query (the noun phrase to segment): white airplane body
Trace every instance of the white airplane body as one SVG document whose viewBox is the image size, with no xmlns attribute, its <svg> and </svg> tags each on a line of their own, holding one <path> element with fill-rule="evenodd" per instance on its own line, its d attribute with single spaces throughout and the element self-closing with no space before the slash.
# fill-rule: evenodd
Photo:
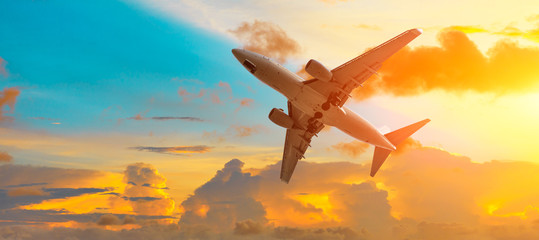
<svg viewBox="0 0 539 240">
<path fill-rule="evenodd" d="M 397 145 L 431 120 L 426 119 L 395 131 L 384 135 L 377 130 L 373 125 L 359 115 L 343 105 L 350 96 L 350 92 L 360 85 L 380 68 L 381 63 L 422 33 L 420 29 L 411 29 L 373 49 L 330 71 L 321 64 L 315 60 L 310 60 L 305 67 L 306 71 L 315 78 L 307 81 L 265 56 L 242 49 L 233 49 L 232 53 L 245 68 L 260 80 L 285 96 L 288 100 L 288 115 L 281 109 L 274 108 L 269 115 L 270 120 L 276 124 L 287 129 L 281 172 L 281 180 L 289 182 L 298 160 L 304 157 L 304 153 L 310 145 L 311 138 L 317 134 L 325 125 L 333 126 L 359 140 L 376 146 L 370 176 L 374 176 L 391 151 L 395 151 Z"/>
</svg>

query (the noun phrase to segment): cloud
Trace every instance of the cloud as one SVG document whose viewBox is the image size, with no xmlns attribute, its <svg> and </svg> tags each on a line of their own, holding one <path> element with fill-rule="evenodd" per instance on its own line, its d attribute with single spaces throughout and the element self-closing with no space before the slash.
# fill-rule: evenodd
<svg viewBox="0 0 539 240">
<path fill-rule="evenodd" d="M 254 102 L 254 99 L 247 98 L 244 98 L 236 100 L 236 102 L 239 102 L 239 105 L 234 112 L 236 113 L 237 112 L 242 108 L 245 107 L 251 107 Z"/>
<path fill-rule="evenodd" d="M 365 232 L 358 232 L 348 227 L 328 228 L 306 228 L 284 227 L 276 227 L 273 231 L 272 237 L 276 239 L 291 239 L 295 240 L 306 239 L 314 239 L 318 240 L 327 239 L 359 240 L 365 239 L 369 239 L 369 235 Z"/>
<path fill-rule="evenodd" d="M 107 215 L 102 215 L 97 222 L 98 225 L 106 226 L 109 225 L 118 225 L 122 223 L 120 219 L 116 216 L 111 214 L 105 214 Z"/>
<path fill-rule="evenodd" d="M 0 75 L 6 78 L 8 77 L 8 73 L 6 69 L 7 60 L 6 62 L 1 56 L 0 58 Z"/>
<path fill-rule="evenodd" d="M 472 91 L 484 93 L 506 94 L 531 91 L 538 86 L 536 81 L 539 77 L 539 48 L 521 47 L 517 43 L 507 40 L 501 40 L 484 55 L 470 39 L 461 31 L 447 29 L 440 32 L 438 37 L 441 47 L 424 46 L 413 48 L 405 47 L 385 62 L 379 70 L 382 78 L 371 78 L 364 86 L 353 91 L 353 96 L 357 99 L 364 99 L 372 96 L 377 93 L 382 92 L 396 96 L 405 96 L 414 95 L 437 89 L 453 92 L 461 92 Z"/>
<path fill-rule="evenodd" d="M 225 164 L 224 168 L 218 171 L 213 178 L 195 190 L 194 194 L 180 204 L 185 211 L 180 220 L 180 224 L 185 225 L 203 225 L 218 231 L 224 231 L 233 229 L 237 223 L 248 220 L 263 224 L 267 223 L 264 207 L 260 202 L 255 199 L 259 190 L 259 183 L 260 177 L 253 176 L 249 173 L 243 173 L 242 170 L 244 163 L 236 159 L 234 159 Z"/>
<path fill-rule="evenodd" d="M 205 89 L 201 89 L 198 94 L 188 92 L 185 88 L 181 87 L 180 86 L 178 90 L 178 94 L 181 98 L 182 97 L 183 102 L 190 102 L 192 99 L 199 98 L 203 97 L 206 93 L 206 91 Z"/>
<path fill-rule="evenodd" d="M 327 150 L 335 150 L 343 154 L 353 157 L 357 157 L 362 154 L 366 152 L 366 151 L 370 146 L 369 144 L 359 141 L 355 140 L 347 143 L 343 142 L 333 145 Z"/>
<path fill-rule="evenodd" d="M 4 88 L 4 90 L 0 92 L 0 121 L 9 120 L 13 119 L 11 117 L 7 117 L 3 115 L 3 109 L 5 105 L 9 106 L 10 110 L 10 112 L 13 112 L 15 108 L 16 99 L 19 94 L 20 94 L 20 90 L 19 89 L 15 87 L 10 87 L 12 88 Z"/>
<path fill-rule="evenodd" d="M 418 149 L 424 146 L 418 141 L 410 137 L 406 139 L 403 142 L 397 146 L 397 150 L 392 153 L 393 155 L 397 155 L 411 150 L 414 149 Z"/>
<path fill-rule="evenodd" d="M 247 220 L 236 222 L 234 230 L 233 229 L 234 234 L 243 236 L 246 235 L 254 235 L 262 233 L 264 229 L 263 225 L 250 219 L 247 219 Z"/>
<path fill-rule="evenodd" d="M 40 182 L 42 183 L 32 183 L 22 184 L 12 185 L 4 186 L 7 188 L 17 188 L 24 187 L 39 186 L 46 185 L 49 183 Z"/>
<path fill-rule="evenodd" d="M 238 98 L 234 97 L 232 89 L 229 83 L 224 81 L 221 81 L 212 87 L 208 88 L 203 88 L 199 89 L 193 88 L 189 91 L 184 87 L 180 87 L 179 92 L 183 102 L 188 102 L 192 100 L 200 98 L 205 102 L 214 105 L 228 104 L 229 103 L 233 104 L 237 104 L 237 108 L 233 111 L 236 113 L 243 108 L 253 106 L 254 100 L 250 98 Z M 137 120 L 146 120 L 144 116 L 140 114 L 134 117 Z M 196 120 L 205 121 L 201 119 L 195 118 L 188 119 L 186 118 L 182 120 L 187 120 L 198 121 Z M 160 119 L 152 118 L 155 120 L 168 120 L 166 119 Z M 195 94 L 198 90 L 200 94 Z"/>
<path fill-rule="evenodd" d="M 296 74 L 306 80 L 312 79 L 313 78 L 310 74 L 306 72 L 305 68 L 306 64 L 304 64 L 300 66 L 299 70 L 295 72 Z"/>
<path fill-rule="evenodd" d="M 265 129 L 263 125 L 245 126 L 235 125 L 233 125 L 228 129 L 233 131 L 234 136 L 239 137 L 247 137 L 260 132 L 264 130 Z"/>
<path fill-rule="evenodd" d="M 141 146 L 133 147 L 129 148 L 134 150 L 151 152 L 167 154 L 180 155 L 182 155 L 190 153 L 204 153 L 209 152 L 212 147 L 211 147 L 204 145 L 197 145 L 195 146 L 187 146 L 165 147 L 157 147 Z"/>
<path fill-rule="evenodd" d="M 45 192 L 41 189 L 29 188 L 15 188 L 17 189 L 12 189 L 7 192 L 7 195 L 10 197 L 29 196 L 46 196 L 51 194 L 47 192 Z"/>
<path fill-rule="evenodd" d="M 103 239 L 158 237 L 162 239 L 235 239 L 241 236 L 260 239 L 448 239 L 536 239 L 539 234 L 536 230 L 539 217 L 539 190 L 537 190 L 539 165 L 525 162 L 506 162 L 494 161 L 482 163 L 472 162 L 469 158 L 453 154 L 441 149 L 422 146 L 412 139 L 402 153 L 392 155 L 375 179 L 368 176 L 370 165 L 344 162 L 333 162 L 319 163 L 300 161 L 290 185 L 279 182 L 280 162 L 260 169 L 243 169 L 244 163 L 236 159 L 230 161 L 209 180 L 194 191 L 181 205 L 183 212 L 179 223 L 170 225 L 140 221 L 143 215 L 136 216 L 116 214 L 71 214 L 64 210 L 3 210 L 2 218 L 11 224 L 28 221 L 73 221 L 95 225 L 85 229 L 63 228 L 55 228 L 45 231 L 27 227 L 17 230 L 10 227 L 0 227 L 0 237 L 7 238 L 14 232 L 47 239 L 53 232 L 56 239 L 66 236 L 79 237 L 94 231 L 100 233 Z M 122 196 L 131 200 L 125 204 L 146 204 L 138 207 L 154 213 L 170 213 L 168 209 L 175 204 L 165 201 L 169 195 L 162 190 L 166 187 L 166 178 L 149 164 L 137 163 L 128 166 L 124 174 L 124 182 L 128 183 Z M 106 227 L 121 226 L 134 223 L 140 228 L 115 232 L 100 230 L 94 227 Z M 23 187 L 38 187 L 49 181 L 34 181 L 11 184 L 11 189 Z M 62 190 L 77 195 L 76 189 Z M 150 215 L 158 219 L 171 215 Z M 51 195 L 60 193 L 59 189 L 51 191 Z M 136 214 L 150 214 L 138 209 Z M 5 196 L 6 190 L 0 189 L 0 194 Z"/>
<path fill-rule="evenodd" d="M 128 165 L 124 173 L 124 182 L 134 184 L 126 184 L 124 191 L 124 195 L 129 201 L 133 209 L 137 214 L 148 215 L 171 215 L 175 208 L 174 200 L 163 189 L 167 189 L 166 182 L 166 178 L 158 172 L 156 168 L 149 164 L 141 163 L 136 163 L 134 164 Z"/>
<path fill-rule="evenodd" d="M 276 24 L 263 21 L 255 20 L 252 23 L 244 22 L 237 28 L 229 31 L 239 39 L 244 44 L 242 48 L 252 51 L 274 58 L 283 63 L 290 57 L 300 53 L 301 47 L 294 39 L 290 38 L 284 30 Z"/>
<path fill-rule="evenodd" d="M 117 215 L 109 214 L 103 214 L 105 215 L 101 215 L 96 223 L 97 225 L 102 226 L 119 225 L 132 224 L 136 224 L 137 222 L 136 218 L 132 216 L 126 215 L 122 221 Z"/>
<path fill-rule="evenodd" d="M 139 114 L 136 115 L 132 117 L 126 118 L 128 120 L 156 120 L 160 121 L 173 120 L 179 120 L 197 122 L 203 122 L 204 120 L 200 118 L 194 117 L 182 117 L 168 116 L 148 117 L 144 117 L 143 115 Z"/>
<path fill-rule="evenodd" d="M 514 38 L 515 37 L 519 37 L 533 41 L 539 42 L 539 21 L 534 29 L 522 30 L 514 26 L 509 25 L 504 28 L 500 30 L 494 30 L 485 28 L 478 26 L 452 26 L 447 29 L 460 31 L 466 33 L 486 33 L 508 37 Z M 534 22 L 539 20 L 530 17 L 530 22 Z"/>
<path fill-rule="evenodd" d="M 10 162 L 12 161 L 13 157 L 6 152 L 0 152 L 0 162 Z"/>
</svg>

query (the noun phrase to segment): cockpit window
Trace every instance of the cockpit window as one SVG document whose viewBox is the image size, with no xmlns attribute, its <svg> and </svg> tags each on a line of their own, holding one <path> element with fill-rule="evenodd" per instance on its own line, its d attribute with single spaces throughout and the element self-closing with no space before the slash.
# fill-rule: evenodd
<svg viewBox="0 0 539 240">
<path fill-rule="evenodd" d="M 253 74 L 256 72 L 256 65 L 252 63 L 252 62 L 247 59 L 246 58 L 243 62 L 243 64 L 249 71 L 250 72 Z"/>
</svg>

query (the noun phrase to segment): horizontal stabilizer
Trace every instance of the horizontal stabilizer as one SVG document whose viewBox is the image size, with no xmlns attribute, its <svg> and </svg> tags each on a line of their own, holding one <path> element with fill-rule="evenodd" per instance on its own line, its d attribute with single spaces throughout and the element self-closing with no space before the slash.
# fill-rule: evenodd
<svg viewBox="0 0 539 240">
<path fill-rule="evenodd" d="M 394 146 L 398 147 L 399 144 L 429 122 L 430 122 L 430 119 L 426 119 L 421 121 L 391 132 L 384 135 Z M 387 149 L 376 147 L 374 153 L 373 161 L 371 167 L 371 174 L 370 172 L 371 177 L 375 177 L 374 176 L 385 161 L 391 152 L 392 151 Z"/>
</svg>

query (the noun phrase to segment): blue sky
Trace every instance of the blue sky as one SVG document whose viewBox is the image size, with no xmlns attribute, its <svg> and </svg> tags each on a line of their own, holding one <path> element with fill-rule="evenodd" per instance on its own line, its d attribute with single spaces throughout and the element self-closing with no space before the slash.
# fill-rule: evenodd
<svg viewBox="0 0 539 240">
<path fill-rule="evenodd" d="M 253 234 L 246 238 L 277 239 L 380 239 L 461 239 L 537 239 L 539 166 L 536 136 L 539 131 L 539 91 L 536 84 L 539 77 L 539 20 L 537 0 L 491 1 L 486 9 L 484 0 L 446 2 L 417 0 L 406 1 L 314 0 L 99 0 L 1 0 L 0 7 L 0 89 L 1 116 L 13 117 L 0 119 L 0 240 L 24 236 L 37 239 L 62 239 L 66 237 L 82 239 L 238 239 L 238 234 Z M 233 47 L 263 46 L 264 41 L 296 42 L 300 51 L 285 49 L 286 66 L 293 72 L 312 57 L 332 68 L 410 28 L 423 28 L 424 33 L 380 69 L 380 79 L 367 81 L 354 97 L 371 96 L 345 104 L 383 131 L 394 130 L 425 118 L 433 119 L 387 160 L 375 178 L 369 177 L 372 149 L 333 128 L 321 132 L 296 168 L 291 184 L 280 183 L 279 176 L 285 130 L 271 123 L 267 115 L 273 107 L 286 108 L 285 98 L 249 74 L 230 53 Z M 476 76 L 494 84 L 487 86 L 465 72 L 484 63 L 499 62 L 495 70 L 508 70 L 493 80 L 491 74 Z M 13 110 L 4 101 L 10 87 L 20 90 Z M 274 58 L 283 52 L 266 47 L 259 52 Z M 247 39 L 231 30 L 245 26 Z M 478 62 L 469 62 L 469 51 L 476 55 Z M 492 229 L 499 229 L 498 236 L 491 236 Z"/>
<path fill-rule="evenodd" d="M 252 98 L 255 94 L 247 90 L 248 85 L 260 96 L 279 99 L 277 95 L 268 91 L 248 75 L 232 56 L 230 49 L 238 46 L 233 41 L 178 22 L 161 17 L 146 10 L 141 10 L 139 5 L 100 0 L 96 1 L 8 1 L 0 12 L 0 26 L 3 36 L 0 42 L 0 54 L 7 62 L 8 78 L 3 80 L 4 86 L 17 86 L 23 90 L 17 104 L 17 123 L 55 131 L 159 131 L 158 125 L 145 129 L 129 127 L 129 123 L 117 124 L 117 118 L 127 118 L 147 111 L 146 117 L 159 116 L 191 116 L 211 120 L 217 125 L 222 115 L 235 110 L 236 106 L 208 106 L 199 99 L 189 104 L 183 104 L 177 92 L 180 85 L 189 91 L 197 92 L 202 88 L 216 88 L 221 81 L 231 84 L 234 97 L 238 98 L 247 97 Z M 248 116 L 259 121 L 263 119 L 253 115 L 240 112 L 236 113 L 243 119 Z M 228 125 L 238 120 L 228 113 Z M 47 118 L 51 121 L 37 121 L 35 117 Z M 58 127 L 50 122 L 62 122 Z M 201 128 L 192 123 L 190 127 Z M 200 111 L 201 107 L 209 111 Z M 179 121 L 172 121 L 175 126 Z"/>
</svg>

